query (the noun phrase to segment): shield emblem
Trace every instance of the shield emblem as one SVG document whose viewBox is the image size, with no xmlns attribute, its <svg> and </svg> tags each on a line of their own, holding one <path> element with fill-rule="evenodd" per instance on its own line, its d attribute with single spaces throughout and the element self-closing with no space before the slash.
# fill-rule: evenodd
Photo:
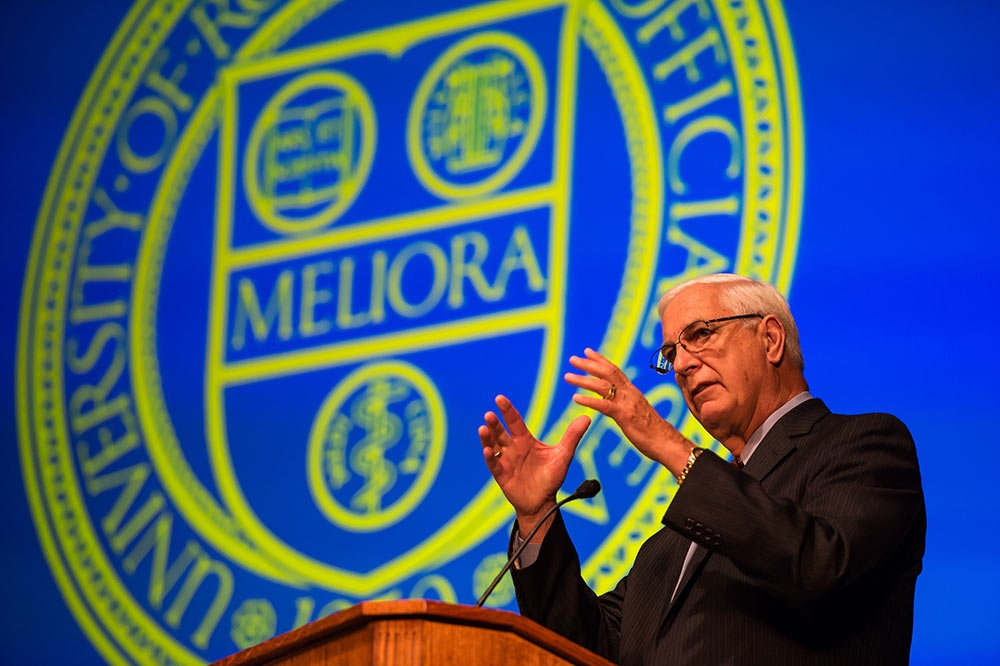
<svg viewBox="0 0 1000 666">
<path fill-rule="evenodd" d="M 533 387 L 513 396 L 536 431 L 549 421 L 562 342 L 570 164 L 577 36 L 575 10 L 565 3 L 541 3 L 529 10 L 483 7 L 372 32 L 233 67 L 222 72 L 219 176 L 205 378 L 208 456 L 232 537 L 217 543 L 229 556 L 260 572 L 357 596 L 372 595 L 412 573 L 469 549 L 509 518 L 505 502 L 492 481 L 484 484 L 474 432 L 482 412 L 481 397 L 501 386 Z M 374 567 L 367 552 L 392 554 Z"/>
</svg>

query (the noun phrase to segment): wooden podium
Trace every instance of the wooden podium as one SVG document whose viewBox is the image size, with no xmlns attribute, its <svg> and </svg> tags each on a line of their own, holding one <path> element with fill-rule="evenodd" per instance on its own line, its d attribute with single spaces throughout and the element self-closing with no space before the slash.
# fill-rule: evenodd
<svg viewBox="0 0 1000 666">
<path fill-rule="evenodd" d="M 580 666 L 612 666 L 611 662 L 521 616 L 509 612 L 423 600 L 363 602 L 215 662 L 214 666 L 561 666 L 569 664 Z"/>
</svg>

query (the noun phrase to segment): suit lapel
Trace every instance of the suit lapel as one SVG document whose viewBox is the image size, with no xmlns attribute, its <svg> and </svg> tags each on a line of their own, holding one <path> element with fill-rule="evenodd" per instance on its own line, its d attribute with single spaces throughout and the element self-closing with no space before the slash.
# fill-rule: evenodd
<svg viewBox="0 0 1000 666">
<path fill-rule="evenodd" d="M 744 473 L 748 474 L 759 481 L 763 481 L 772 471 L 798 447 L 797 438 L 810 432 L 815 423 L 830 412 L 822 401 L 814 398 L 805 402 L 793 409 L 776 423 L 765 436 L 744 469 Z"/>
</svg>

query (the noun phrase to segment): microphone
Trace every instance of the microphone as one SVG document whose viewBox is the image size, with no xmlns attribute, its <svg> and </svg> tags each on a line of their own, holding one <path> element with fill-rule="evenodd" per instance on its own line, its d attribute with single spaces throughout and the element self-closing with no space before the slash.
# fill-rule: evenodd
<svg viewBox="0 0 1000 666">
<path fill-rule="evenodd" d="M 504 575 L 510 568 L 541 526 L 554 511 L 563 505 L 574 500 L 591 498 L 597 495 L 601 489 L 600 483 L 594 479 L 589 479 L 582 482 L 574 492 L 557 503 L 546 512 L 543 517 L 527 535 L 519 546 L 476 603 L 474 607 L 481 607 L 487 598 L 492 592 Z"/>
</svg>

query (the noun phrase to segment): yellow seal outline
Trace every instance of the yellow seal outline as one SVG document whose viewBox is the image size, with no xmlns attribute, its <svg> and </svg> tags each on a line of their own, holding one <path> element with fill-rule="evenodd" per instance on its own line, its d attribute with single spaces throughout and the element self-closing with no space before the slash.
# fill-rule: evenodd
<svg viewBox="0 0 1000 666">
<path fill-rule="evenodd" d="M 407 126 L 407 153 L 414 173 L 426 188 L 444 198 L 457 198 L 483 195 L 501 188 L 516 176 L 534 150 L 540 135 L 548 104 L 548 91 L 541 65 L 533 49 L 521 39 L 511 34 L 494 31 L 471 36 L 455 44 L 442 54 L 422 79 L 410 107 Z M 515 152 L 499 170 L 476 183 L 460 184 L 447 181 L 438 174 L 428 160 L 424 150 L 422 137 L 426 107 L 431 94 L 448 67 L 467 53 L 490 47 L 501 49 L 516 57 L 527 73 L 532 102 L 532 107 L 527 128 Z"/>
<path fill-rule="evenodd" d="M 374 157 L 376 143 L 376 120 L 370 99 L 361 84 L 345 73 L 331 70 L 306 73 L 286 84 L 267 103 L 255 123 L 248 141 L 246 157 L 243 162 L 245 187 L 251 207 L 265 225 L 275 231 L 282 233 L 292 233 L 310 231 L 329 225 L 342 215 L 358 196 L 368 176 Z M 345 97 L 356 102 L 361 124 L 360 133 L 362 141 L 356 171 L 351 175 L 342 191 L 342 196 L 322 210 L 310 216 L 302 218 L 289 218 L 275 211 L 272 202 L 261 193 L 257 173 L 261 143 L 265 132 L 277 120 L 280 111 L 287 102 L 302 92 L 318 88 L 327 88 L 345 93 Z"/>
<path fill-rule="evenodd" d="M 363 365 L 341 380 L 324 401 L 314 421 L 307 450 L 307 479 L 312 496 L 323 513 L 331 522 L 350 531 L 367 532 L 390 526 L 405 517 L 423 500 L 437 476 L 443 457 L 447 432 L 443 406 L 444 402 L 432 380 L 419 368 L 405 361 L 393 360 Z M 430 427 L 431 435 L 429 451 L 414 483 L 391 506 L 369 514 L 359 514 L 345 508 L 331 494 L 324 480 L 322 459 L 326 425 L 356 389 L 371 377 L 390 375 L 404 379 L 415 389 L 427 406 L 431 422 Z"/>
</svg>

